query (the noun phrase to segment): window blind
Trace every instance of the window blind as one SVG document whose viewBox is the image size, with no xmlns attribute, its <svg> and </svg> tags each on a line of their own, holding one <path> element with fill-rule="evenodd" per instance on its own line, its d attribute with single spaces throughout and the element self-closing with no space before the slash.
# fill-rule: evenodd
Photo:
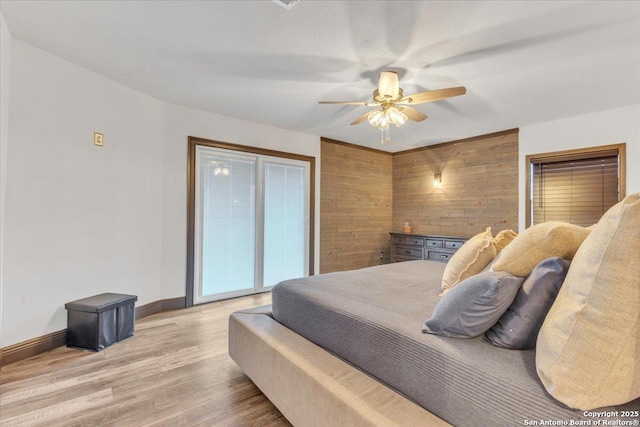
<svg viewBox="0 0 640 427">
<path fill-rule="evenodd" d="M 605 155 L 597 158 L 531 162 L 531 201 L 532 225 L 548 221 L 561 221 L 583 226 L 589 226 L 597 222 L 603 214 L 612 206 L 619 201 L 619 155 Z"/>
</svg>

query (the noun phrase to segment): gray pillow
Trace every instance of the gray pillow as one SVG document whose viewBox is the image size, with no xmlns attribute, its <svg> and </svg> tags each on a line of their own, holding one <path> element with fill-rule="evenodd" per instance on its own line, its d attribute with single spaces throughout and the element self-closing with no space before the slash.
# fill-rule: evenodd
<svg viewBox="0 0 640 427">
<path fill-rule="evenodd" d="M 540 262 L 526 279 L 517 294 L 515 300 L 498 322 L 486 332 L 484 340 L 496 346 L 520 350 L 534 348 L 539 330 L 561 287 L 570 265 L 569 261 L 556 257 L 552 257 Z"/>
<path fill-rule="evenodd" d="M 444 295 L 435 308 L 431 317 L 425 321 L 423 332 L 450 337 L 467 338 L 479 336 L 489 329 L 502 315 L 512 303 L 524 279 L 503 271 L 497 272 L 489 271 L 475 275 L 464 280 L 452 288 Z"/>
</svg>

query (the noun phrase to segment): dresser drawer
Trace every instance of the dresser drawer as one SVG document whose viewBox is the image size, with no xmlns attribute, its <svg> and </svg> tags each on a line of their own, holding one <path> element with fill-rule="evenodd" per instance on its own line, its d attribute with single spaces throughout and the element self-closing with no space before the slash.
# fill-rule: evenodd
<svg viewBox="0 0 640 427">
<path fill-rule="evenodd" d="M 430 251 L 429 250 L 427 259 L 437 261 L 446 262 L 450 259 L 453 254 L 453 253 L 434 251 Z"/>
<path fill-rule="evenodd" d="M 393 239 L 393 243 L 398 244 L 412 245 L 419 246 L 423 246 L 424 244 L 424 239 L 422 238 L 407 236 L 394 236 Z"/>
<path fill-rule="evenodd" d="M 447 249 L 458 249 L 465 243 L 462 241 L 455 241 L 445 240 L 444 243 L 444 247 Z"/>
<path fill-rule="evenodd" d="M 426 242 L 426 247 L 429 248 L 442 248 L 443 246 L 443 241 L 441 240 L 437 240 L 427 239 Z"/>
<path fill-rule="evenodd" d="M 415 260 L 433 260 L 441 262 L 448 262 L 451 257 L 464 243 L 466 239 L 462 237 L 454 236 L 431 235 L 421 234 L 409 234 L 397 232 L 391 232 L 391 243 L 390 258 L 391 262 L 397 262 Z"/>
<path fill-rule="evenodd" d="M 409 246 L 396 246 L 394 254 L 395 254 L 396 258 L 401 257 L 405 258 L 418 259 L 423 259 L 423 248 L 417 248 Z"/>
</svg>

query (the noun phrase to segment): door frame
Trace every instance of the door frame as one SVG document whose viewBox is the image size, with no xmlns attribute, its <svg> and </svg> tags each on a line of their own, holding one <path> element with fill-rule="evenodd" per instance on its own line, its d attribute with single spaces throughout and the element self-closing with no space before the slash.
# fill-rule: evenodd
<svg viewBox="0 0 640 427">
<path fill-rule="evenodd" d="M 188 136 L 187 189 L 187 234 L 186 307 L 194 306 L 195 228 L 195 209 L 196 155 L 196 146 L 202 146 L 225 149 L 232 151 L 304 161 L 309 163 L 309 218 L 308 261 L 309 275 L 314 275 L 315 221 L 315 157 L 261 148 L 242 145 L 196 137 Z"/>
</svg>

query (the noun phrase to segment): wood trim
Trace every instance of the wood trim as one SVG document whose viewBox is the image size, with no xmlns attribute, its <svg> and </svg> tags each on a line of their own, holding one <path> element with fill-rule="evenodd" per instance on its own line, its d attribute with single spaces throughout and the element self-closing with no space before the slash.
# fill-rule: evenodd
<svg viewBox="0 0 640 427">
<path fill-rule="evenodd" d="M 0 366 L 11 364 L 62 346 L 66 346 L 66 340 L 67 330 L 63 329 L 38 337 L 8 346 L 0 349 Z M 137 320 L 160 312 L 185 308 L 185 296 L 156 301 L 135 308 L 135 319 Z"/>
<path fill-rule="evenodd" d="M 393 156 L 410 153 L 418 152 L 430 149 L 439 148 L 454 144 L 471 142 L 495 137 L 504 136 L 514 133 L 518 133 L 520 128 L 513 128 L 511 129 L 505 130 L 497 132 L 480 135 L 462 139 L 445 142 L 407 150 L 395 152 L 394 151 Z"/>
<path fill-rule="evenodd" d="M 313 159 L 310 163 L 310 203 L 309 210 L 310 208 L 309 227 L 309 275 L 312 276 L 315 274 L 315 221 L 316 181 L 315 158 L 311 158 Z"/>
<path fill-rule="evenodd" d="M 188 136 L 190 148 L 192 144 L 195 145 L 200 145 L 215 148 L 219 148 L 228 150 L 268 156 L 280 157 L 297 160 L 311 162 L 315 161 L 315 157 L 292 153 L 244 145 L 206 139 L 198 137 Z M 195 164 L 195 156 L 194 158 L 194 166 Z"/>
<path fill-rule="evenodd" d="M 310 164 L 309 223 L 309 275 L 315 275 L 315 193 L 316 180 L 315 157 L 286 152 L 207 139 L 193 136 L 188 136 L 187 197 L 187 265 L 186 288 L 186 307 L 194 306 L 194 297 L 193 290 L 194 278 L 195 204 L 195 183 L 196 175 L 195 166 L 197 146 L 205 146 L 253 154 L 285 158 L 307 162 Z"/>
<path fill-rule="evenodd" d="M 607 145 L 565 150 L 553 152 L 526 155 L 525 160 L 525 183 L 524 194 L 526 194 L 525 205 L 525 228 L 528 228 L 531 221 L 531 194 L 529 190 L 531 185 L 531 177 L 530 168 L 532 163 L 562 161 L 575 160 L 587 158 L 591 156 L 597 156 L 610 154 L 619 156 L 619 183 L 620 201 L 626 197 L 626 143 L 618 143 Z"/>
<path fill-rule="evenodd" d="M 185 297 L 177 297 L 175 298 L 160 300 L 140 306 L 135 308 L 135 319 L 138 320 L 160 312 L 179 309 L 182 309 L 186 307 Z"/>
<path fill-rule="evenodd" d="M 196 152 L 197 140 L 189 136 L 188 141 L 188 154 L 187 177 L 187 237 L 186 242 L 187 246 L 186 251 L 187 255 L 186 278 L 186 306 L 190 307 L 194 305 L 194 291 L 193 287 L 194 281 L 194 268 L 195 262 L 194 257 L 195 247 L 194 249 L 195 227 L 195 174 Z"/>
<path fill-rule="evenodd" d="M 57 347 L 64 346 L 66 343 L 66 329 L 57 331 L 38 337 L 18 343 L 5 347 L 1 351 L 0 366 L 4 366 L 42 353 Z"/>
<path fill-rule="evenodd" d="M 340 145 L 352 148 L 368 151 L 380 154 L 393 155 L 393 153 L 386 151 L 372 148 L 355 144 L 349 143 L 328 138 L 321 137 L 321 142 L 331 143 L 333 144 Z"/>
<path fill-rule="evenodd" d="M 626 196 L 626 143 L 616 144 L 619 146 L 620 166 L 619 164 L 620 194 L 620 199 L 623 200 Z"/>
<path fill-rule="evenodd" d="M 614 144 L 599 146 L 565 150 L 553 152 L 526 155 L 530 162 L 546 162 L 544 163 L 559 161 L 579 160 L 587 158 L 591 156 L 622 155 L 626 147 L 626 143 L 617 143 L 619 144 Z"/>
</svg>

